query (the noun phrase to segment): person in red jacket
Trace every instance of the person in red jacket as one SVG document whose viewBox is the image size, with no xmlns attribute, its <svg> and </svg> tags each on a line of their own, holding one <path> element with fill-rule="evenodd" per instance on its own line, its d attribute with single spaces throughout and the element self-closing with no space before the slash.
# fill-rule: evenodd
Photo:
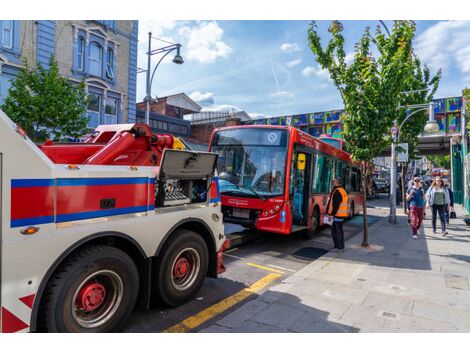
<svg viewBox="0 0 470 352">
<path fill-rule="evenodd" d="M 332 250 L 337 250 L 339 252 L 344 252 L 344 240 L 343 223 L 344 219 L 349 217 L 350 213 L 349 206 L 349 198 L 344 188 L 343 188 L 341 179 L 336 178 L 333 180 L 334 188 L 330 195 L 329 200 L 327 206 L 327 214 L 333 217 L 333 222 L 331 227 L 332 231 L 332 236 L 334 244 L 334 249 Z"/>
</svg>

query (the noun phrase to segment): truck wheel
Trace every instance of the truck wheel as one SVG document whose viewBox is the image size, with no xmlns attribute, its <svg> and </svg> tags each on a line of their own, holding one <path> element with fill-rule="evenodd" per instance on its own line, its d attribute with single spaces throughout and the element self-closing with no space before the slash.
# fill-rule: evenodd
<svg viewBox="0 0 470 352">
<path fill-rule="evenodd" d="M 66 260 L 53 275 L 46 288 L 45 295 L 40 315 L 43 327 L 47 332 L 112 332 L 118 330 L 128 319 L 134 308 L 138 296 L 139 278 L 137 267 L 131 258 L 124 252 L 116 248 L 102 245 L 95 245 L 84 248 Z"/>
<path fill-rule="evenodd" d="M 319 228 L 320 224 L 320 216 L 318 208 L 315 208 L 313 212 L 312 221 L 312 225 L 311 229 L 307 230 L 305 235 L 305 239 L 312 239 L 313 237 L 317 232 Z"/>
<path fill-rule="evenodd" d="M 208 269 L 208 250 L 205 242 L 201 236 L 195 232 L 187 230 L 182 230 L 177 232 L 165 246 L 161 255 L 158 261 L 158 297 L 161 302 L 170 307 L 175 307 L 189 301 L 194 294 L 199 290 L 202 285 Z"/>
</svg>

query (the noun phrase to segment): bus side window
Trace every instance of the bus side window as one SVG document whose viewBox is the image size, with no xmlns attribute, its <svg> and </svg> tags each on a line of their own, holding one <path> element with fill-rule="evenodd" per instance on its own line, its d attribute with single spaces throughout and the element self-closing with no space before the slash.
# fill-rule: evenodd
<svg viewBox="0 0 470 352">
<path fill-rule="evenodd" d="M 328 193 L 333 189 L 329 186 L 331 186 L 331 182 L 334 176 L 334 161 L 330 159 L 326 158 L 325 159 L 325 164 L 323 168 L 322 178 L 321 183 L 322 181 L 322 189 L 321 193 Z"/>
<path fill-rule="evenodd" d="M 360 170 L 356 168 L 353 167 L 352 169 L 351 176 L 351 184 L 352 192 L 360 192 L 361 188 Z"/>
<path fill-rule="evenodd" d="M 311 155 L 311 174 L 310 181 L 311 185 L 310 188 L 309 193 L 316 193 L 315 182 L 316 184 L 316 179 L 318 174 L 317 165 L 317 159 L 318 155 L 314 153 L 309 155 Z"/>
<path fill-rule="evenodd" d="M 314 185 L 313 187 L 314 193 L 322 193 L 322 187 L 323 175 L 325 167 L 325 157 L 322 155 L 317 155 L 314 176 L 313 181 L 314 179 Z"/>
<path fill-rule="evenodd" d="M 350 193 L 352 189 L 351 178 L 351 167 L 348 165 L 346 165 L 344 169 L 344 180 L 343 180 L 345 187 L 346 192 L 349 193 Z"/>
</svg>

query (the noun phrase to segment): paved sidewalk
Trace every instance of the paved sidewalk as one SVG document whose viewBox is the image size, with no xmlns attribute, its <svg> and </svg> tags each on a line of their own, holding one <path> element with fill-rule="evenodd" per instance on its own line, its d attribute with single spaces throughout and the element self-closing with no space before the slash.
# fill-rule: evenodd
<svg viewBox="0 0 470 352">
<path fill-rule="evenodd" d="M 460 207 L 456 207 L 458 219 L 452 219 L 447 236 L 432 233 L 429 209 L 418 241 L 411 239 L 411 230 L 403 213 L 399 213 L 397 225 L 390 225 L 386 218 L 370 227 L 369 238 L 371 249 L 360 248 L 362 233 L 347 241 L 345 254 L 330 252 L 255 298 L 247 302 L 228 315 L 199 332 L 470 332 L 470 227 L 466 227 L 462 219 L 464 213 Z M 384 216 L 388 213 L 386 208 L 376 207 L 367 211 Z"/>
</svg>

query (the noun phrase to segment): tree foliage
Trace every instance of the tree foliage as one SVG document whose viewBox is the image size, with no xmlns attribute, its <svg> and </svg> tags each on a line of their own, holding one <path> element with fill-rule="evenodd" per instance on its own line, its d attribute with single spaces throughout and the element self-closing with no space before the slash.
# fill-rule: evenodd
<svg viewBox="0 0 470 352">
<path fill-rule="evenodd" d="M 420 88 L 428 83 L 434 84 L 431 97 L 437 87 L 440 75 L 430 78 L 429 69 L 421 67 L 419 59 L 413 55 L 412 44 L 415 31 L 415 23 L 411 21 L 395 21 L 393 28 L 389 36 L 382 33 L 378 26 L 374 36 L 368 27 L 360 40 L 355 46 L 353 63 L 347 65 L 344 47 L 343 26 L 339 21 L 333 21 L 329 28 L 331 36 L 326 48 L 322 47 L 316 24 L 313 22 L 308 33 L 310 47 L 321 68 L 328 70 L 333 83 L 340 93 L 345 107 L 346 114 L 343 120 L 343 135 L 348 149 L 354 159 L 362 161 L 369 161 L 381 152 L 390 143 L 389 130 L 395 120 L 400 118 L 405 113 L 396 111 L 399 105 L 423 97 L 417 94 L 410 95 L 403 98 L 402 92 L 411 88 Z M 414 129 L 410 129 L 410 133 L 406 132 L 402 135 L 405 141 Z M 378 54 L 374 57 L 374 49 Z M 416 101 L 420 103 L 425 101 Z"/>
<path fill-rule="evenodd" d="M 432 78 L 427 67 L 423 68 L 419 59 L 413 52 L 412 44 L 416 28 L 414 21 L 395 21 L 390 35 L 383 34 L 378 25 L 374 35 L 367 26 L 359 42 L 355 44 L 353 63 L 347 64 L 344 47 L 343 24 L 334 20 L 329 27 L 331 37 L 326 46 L 322 46 L 321 40 L 315 21 L 309 29 L 308 36 L 310 47 L 320 67 L 327 70 L 335 86 L 341 95 L 346 113 L 343 119 L 343 136 L 347 148 L 353 159 L 363 162 L 363 188 L 366 189 L 366 180 L 369 169 L 366 165 L 390 144 L 389 130 L 395 122 L 399 123 L 406 118 L 407 112 L 398 110 L 399 105 L 423 103 L 431 100 L 440 80 L 440 72 Z M 408 123 L 402 134 L 402 141 L 409 141 L 413 156 L 418 135 L 424 126 L 423 113 L 418 123 Z M 433 85 L 430 93 L 403 95 L 403 91 L 427 88 L 429 84 Z M 366 201 L 364 196 L 364 235 L 363 246 L 368 246 Z"/>
<path fill-rule="evenodd" d="M 428 159 L 432 162 L 434 168 L 435 167 L 447 169 L 450 169 L 451 165 L 450 155 L 428 155 L 427 158 Z"/>
<path fill-rule="evenodd" d="M 48 69 L 43 68 L 39 63 L 36 70 L 30 67 L 26 61 L 18 76 L 9 90 L 6 100 L 1 108 L 11 119 L 19 124 L 34 141 L 42 141 L 52 137 L 59 140 L 69 137 L 78 138 L 87 132 L 87 125 L 88 119 L 84 117 L 88 100 L 86 94 L 84 83 L 74 84 L 66 78 L 60 76 L 57 61 L 51 56 Z"/>
<path fill-rule="evenodd" d="M 427 66 L 422 64 L 417 56 L 413 55 L 411 62 L 411 67 L 409 74 L 404 82 L 404 90 L 409 92 L 412 91 L 420 91 L 407 94 L 400 95 L 400 105 L 404 106 L 414 104 L 427 103 L 431 102 L 439 85 L 441 74 L 441 69 L 433 76 Z M 405 122 L 404 121 L 411 112 L 405 109 L 399 109 L 397 121 L 400 126 L 404 122 L 400 131 L 399 141 L 408 143 L 408 148 L 409 158 L 413 159 L 417 158 L 417 146 L 419 141 L 417 137 L 423 130 L 428 118 L 428 111 L 418 112 Z M 428 91 L 423 91 L 425 89 Z"/>
</svg>

